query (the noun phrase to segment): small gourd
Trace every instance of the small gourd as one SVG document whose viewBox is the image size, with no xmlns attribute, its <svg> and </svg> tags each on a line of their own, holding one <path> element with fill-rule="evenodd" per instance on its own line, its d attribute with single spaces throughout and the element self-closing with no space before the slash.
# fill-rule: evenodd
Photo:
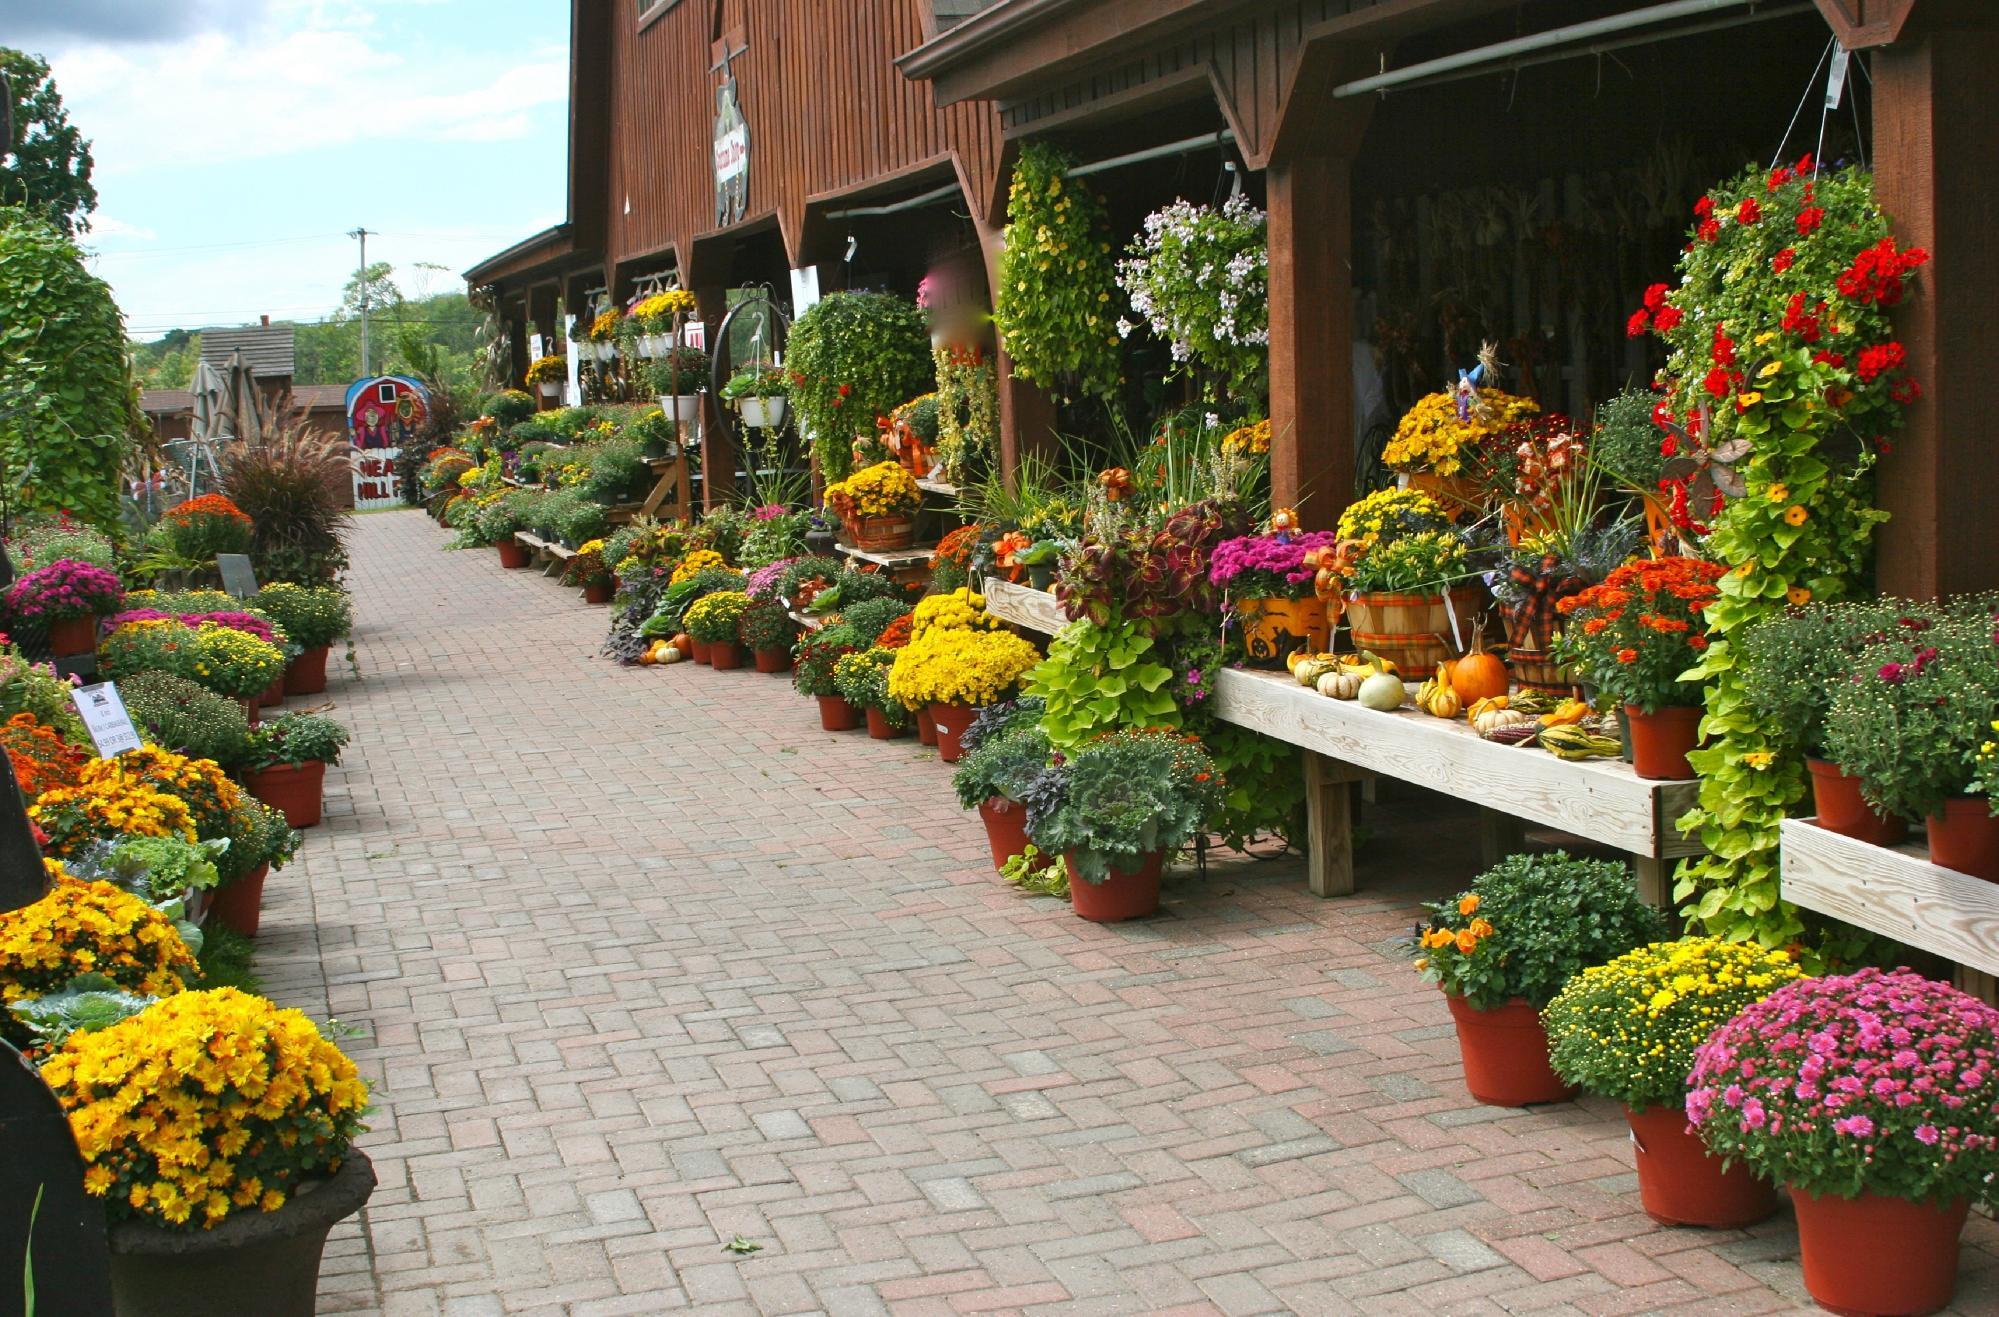
<svg viewBox="0 0 1999 1317">
<path fill-rule="evenodd" d="M 686 632 L 680 632 L 671 637 L 666 643 L 679 651 L 684 656 L 692 654 L 692 643 Z"/>
<path fill-rule="evenodd" d="M 1534 722 L 1534 716 L 1505 708 L 1487 709 L 1473 719 L 1473 728 L 1483 737 L 1505 728 L 1529 725 Z"/>
<path fill-rule="evenodd" d="M 1292 669 L 1293 674 L 1300 685 L 1311 687 L 1316 685 L 1320 677 L 1338 669 L 1338 663 L 1328 656 L 1313 656 L 1301 659 Z"/>
<path fill-rule="evenodd" d="M 1321 675 L 1316 682 L 1315 688 L 1320 695 L 1343 700 L 1355 700 L 1365 678 L 1359 673 L 1336 668 Z"/>
<path fill-rule="evenodd" d="M 1400 677 L 1390 672 L 1377 671 L 1362 681 L 1356 697 L 1361 705 L 1372 710 L 1386 712 L 1399 709 L 1405 701 L 1406 692 Z"/>
<path fill-rule="evenodd" d="M 1455 719 L 1463 709 L 1463 703 L 1450 685 L 1448 672 L 1445 666 L 1440 664 L 1436 678 L 1424 683 L 1416 701 L 1419 708 L 1433 716 L 1446 719 Z"/>
<path fill-rule="evenodd" d="M 672 664 L 686 660 L 689 656 L 689 651 L 681 649 L 680 647 L 669 644 L 661 651 L 658 662 L 664 664 Z"/>
</svg>

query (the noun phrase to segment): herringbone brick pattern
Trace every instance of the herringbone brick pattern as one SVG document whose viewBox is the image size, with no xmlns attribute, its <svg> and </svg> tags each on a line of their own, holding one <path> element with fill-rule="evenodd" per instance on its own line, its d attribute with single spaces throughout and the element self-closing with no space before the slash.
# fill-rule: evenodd
<svg viewBox="0 0 1999 1317">
<path fill-rule="evenodd" d="M 1138 925 L 1098 928 L 996 881 L 977 822 L 955 808 L 943 767 L 913 743 L 827 735 L 782 679 L 683 667 L 624 671 L 593 657 L 605 616 L 549 580 L 499 569 L 491 551 L 442 553 L 443 535 L 417 512 L 362 517 L 354 548 L 361 678 L 337 677 L 331 695 L 357 735 L 301 862 L 272 880 L 260 961 L 276 996 L 359 1027 L 350 1047 L 378 1089 L 369 1149 L 383 1182 L 364 1215 L 336 1232 L 322 1281 L 322 1311 L 424 1314 L 1169 1312 L 1578 1313 L 1791 1311 L 1803 1305 L 1788 1215 L 1748 1232 L 1659 1229 L 1639 1212 L 1622 1119 L 1603 1102 L 1516 1113 L 1475 1106 L 1462 1091 L 1447 1012 L 1393 952 L 1418 897 L 1454 890 L 1475 868 L 1462 816 L 1435 828 L 1428 797 L 1371 813 L 1361 896 L 1324 902 L 1307 895 L 1295 862 L 1237 861 L 1170 880 L 1166 913 Z M 1973 1219 L 1958 1311 L 1999 1310 L 1999 1229 Z M 721 1247 L 739 1234 L 763 1249 L 741 1258 Z"/>
</svg>

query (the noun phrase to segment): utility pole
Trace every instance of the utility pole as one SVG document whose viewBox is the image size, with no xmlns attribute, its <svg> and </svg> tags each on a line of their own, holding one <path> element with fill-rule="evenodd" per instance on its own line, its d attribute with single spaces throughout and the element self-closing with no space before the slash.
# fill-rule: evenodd
<svg viewBox="0 0 1999 1317">
<path fill-rule="evenodd" d="M 360 261 L 358 273 L 358 282 L 360 297 L 360 372 L 363 379 L 370 377 L 369 290 L 367 279 L 366 243 L 369 232 L 363 227 L 350 232 L 347 236 L 358 238 L 360 246 Z"/>
</svg>

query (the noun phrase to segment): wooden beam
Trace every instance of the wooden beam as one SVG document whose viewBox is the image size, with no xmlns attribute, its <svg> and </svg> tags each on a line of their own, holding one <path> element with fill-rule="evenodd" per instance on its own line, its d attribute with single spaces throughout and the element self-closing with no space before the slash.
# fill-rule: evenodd
<svg viewBox="0 0 1999 1317">
<path fill-rule="evenodd" d="M 1887 849 L 1821 829 L 1809 820 L 1791 819 L 1782 822 L 1781 893 L 1783 899 L 1933 953 L 1984 974 L 1999 974 L 1999 884 L 1928 863 L 1915 845 Z"/>
<path fill-rule="evenodd" d="M 1880 532 L 1879 583 L 1885 591 L 1920 599 L 1999 586 L 1999 521 L 1989 511 L 1999 500 L 1999 473 L 1979 441 L 1990 411 L 1990 364 L 1999 354 L 1999 320 L 1990 310 L 1999 299 L 1999 201 L 1982 177 L 1990 162 L 1999 158 L 1999 88 L 1991 73 L 1999 64 L 1999 31 L 1982 22 L 1956 31 L 1930 31 L 1879 50 L 1873 55 L 1875 188 L 1902 245 L 1925 247 L 1932 254 L 1896 313 L 1896 326 L 1924 395 L 1911 409 L 1881 468 L 1880 496 L 1892 518 Z"/>
<path fill-rule="evenodd" d="M 1306 528 L 1331 528 L 1351 498 L 1354 465 L 1351 279 L 1351 161 L 1317 154 L 1273 162 L 1267 173 L 1269 261 L 1269 365 L 1272 499 L 1275 506 L 1297 508 Z"/>
</svg>

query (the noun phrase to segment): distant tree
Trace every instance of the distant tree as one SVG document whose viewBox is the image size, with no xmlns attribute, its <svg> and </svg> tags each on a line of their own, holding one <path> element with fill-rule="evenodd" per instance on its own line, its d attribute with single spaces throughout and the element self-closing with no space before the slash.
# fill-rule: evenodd
<svg viewBox="0 0 1999 1317">
<path fill-rule="evenodd" d="M 11 132 L 0 143 L 0 205 L 18 205 L 46 219 L 68 237 L 88 228 L 88 215 L 96 210 L 98 197 L 91 180 L 94 164 L 90 144 L 70 122 L 45 61 L 11 48 L 0 47 L 0 84 L 4 84 L 7 106 L 0 119 L 11 124 Z"/>
<path fill-rule="evenodd" d="M 199 358 L 200 338 L 198 332 L 176 328 L 157 340 L 129 345 L 133 372 L 142 389 L 185 389 L 190 387 Z"/>
<path fill-rule="evenodd" d="M 394 267 L 386 262 L 374 262 L 349 279 L 344 287 L 341 306 L 336 318 L 358 318 L 362 308 L 363 288 L 367 293 L 367 307 L 371 316 L 386 315 L 403 305 L 404 295 L 394 279 Z"/>
</svg>

